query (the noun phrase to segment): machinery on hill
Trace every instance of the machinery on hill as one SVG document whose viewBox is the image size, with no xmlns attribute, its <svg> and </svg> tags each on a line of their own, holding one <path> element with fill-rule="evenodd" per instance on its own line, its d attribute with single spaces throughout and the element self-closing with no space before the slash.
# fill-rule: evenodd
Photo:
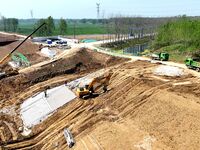
<svg viewBox="0 0 200 150">
<path fill-rule="evenodd" d="M 167 53 L 162 52 L 157 54 L 152 54 L 151 57 L 154 61 L 155 60 L 168 61 L 169 59 L 169 54 Z"/>
<path fill-rule="evenodd" d="M 107 90 L 107 87 L 109 83 L 110 79 L 112 75 L 112 73 L 107 74 L 109 75 L 97 77 L 93 79 L 88 83 L 86 83 L 82 85 L 79 86 L 76 91 L 76 95 L 80 98 L 86 99 L 84 98 L 92 97 L 95 93 L 98 94 L 97 91 L 99 89 L 102 87 L 104 94 Z"/>
<path fill-rule="evenodd" d="M 5 70 L 3 69 L 6 64 L 10 58 L 12 56 L 15 60 L 20 61 L 18 60 L 22 60 L 22 62 L 27 62 L 28 64 L 27 58 L 26 58 L 20 54 L 18 53 L 17 52 L 14 56 L 13 54 L 24 42 L 36 32 L 43 26 L 47 23 L 44 23 L 41 25 L 36 29 L 29 35 L 20 43 L 10 52 L 1 60 L 0 61 L 0 79 L 5 77 L 14 75 L 18 74 L 18 71 L 16 70 L 10 69 L 12 68 Z"/>
<path fill-rule="evenodd" d="M 200 72 L 200 62 L 196 61 L 196 60 L 191 58 L 187 58 L 185 61 L 186 66 L 191 69 L 193 69 L 199 72 Z"/>
</svg>

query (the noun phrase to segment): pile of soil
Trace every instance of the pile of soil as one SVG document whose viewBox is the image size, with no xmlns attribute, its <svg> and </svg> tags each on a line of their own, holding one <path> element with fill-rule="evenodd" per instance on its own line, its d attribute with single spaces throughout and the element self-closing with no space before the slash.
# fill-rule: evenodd
<svg viewBox="0 0 200 150">
<path fill-rule="evenodd" d="M 27 41 L 20 46 L 16 51 L 17 52 L 19 52 L 26 56 L 31 63 L 31 64 L 35 64 L 42 61 L 46 59 L 46 58 L 41 56 L 38 54 L 39 50 L 40 50 L 39 45 L 33 43 L 29 40 Z M 5 46 L 1 47 L 0 48 L 0 60 L 12 51 L 21 41 L 18 41 L 14 42 Z"/>
<path fill-rule="evenodd" d="M 40 82 L 42 82 L 55 77 L 57 76 L 73 74 L 88 74 L 96 70 L 114 65 L 129 60 L 127 59 L 110 56 L 105 54 L 97 53 L 91 50 L 85 49 L 79 49 L 77 52 L 77 50 L 73 52 L 69 55 L 64 58 L 58 60 L 54 62 L 44 66 L 36 70 L 32 70 L 32 71 L 25 74 L 20 74 L 16 76 L 14 76 L 2 79 L 0 83 L 0 96 L 1 102 L 2 102 L 14 97 L 29 87 Z"/>
<path fill-rule="evenodd" d="M 2 42 L 6 41 L 4 42 L 9 41 L 14 41 L 20 39 L 18 37 L 14 35 L 10 35 L 0 34 L 0 42 Z"/>
</svg>

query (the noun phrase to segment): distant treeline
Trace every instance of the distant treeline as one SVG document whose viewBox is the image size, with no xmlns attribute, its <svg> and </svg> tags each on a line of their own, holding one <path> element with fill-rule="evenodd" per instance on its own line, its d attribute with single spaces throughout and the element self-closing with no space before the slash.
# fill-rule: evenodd
<svg viewBox="0 0 200 150">
<path fill-rule="evenodd" d="M 0 22 L 1 27 L 3 31 L 12 32 L 16 32 L 18 27 L 19 21 L 18 23 L 18 19 L 14 18 L 8 18 L 2 17 L 2 18 Z"/>
<path fill-rule="evenodd" d="M 2 17 L 4 18 L 0 20 L 0 30 L 10 32 L 17 32 L 22 34 L 26 34 L 26 35 L 33 31 L 33 29 L 40 25 L 41 23 L 46 22 L 47 26 L 42 29 L 38 32 L 37 31 L 36 36 L 56 35 L 61 34 L 61 35 L 94 34 L 114 34 L 118 37 L 122 34 L 130 34 L 132 28 L 133 30 L 134 28 L 134 32 L 137 32 L 137 29 L 151 29 L 154 33 L 158 27 L 163 25 L 167 23 L 168 22 L 172 22 L 180 19 L 180 16 L 174 17 L 162 17 L 158 18 L 144 17 L 126 17 L 118 15 L 119 16 L 114 16 L 109 18 L 103 19 L 98 19 L 100 20 L 94 19 L 55 19 L 50 16 L 48 18 L 44 19 L 22 19 L 8 18 Z M 192 20 L 196 20 L 200 17 L 187 17 Z"/>
</svg>

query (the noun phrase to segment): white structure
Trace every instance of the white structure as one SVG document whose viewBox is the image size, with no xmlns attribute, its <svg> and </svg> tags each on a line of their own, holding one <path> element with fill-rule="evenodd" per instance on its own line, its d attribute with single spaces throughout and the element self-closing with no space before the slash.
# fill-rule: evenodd
<svg viewBox="0 0 200 150">
<path fill-rule="evenodd" d="M 55 50 L 51 50 L 47 47 L 41 49 L 41 53 L 50 58 L 54 58 L 56 55 L 56 51 Z"/>
<path fill-rule="evenodd" d="M 49 90 L 45 92 L 39 93 L 28 99 L 21 105 L 21 109 L 20 113 L 23 121 L 24 126 L 30 128 L 35 125 L 38 124 L 44 120 L 55 111 L 60 107 L 74 99 L 77 96 L 70 90 L 69 90 L 67 86 L 63 85 Z"/>
<path fill-rule="evenodd" d="M 182 69 L 178 67 L 163 65 L 161 65 L 157 67 L 154 72 L 156 75 L 172 76 L 180 76 L 184 75 L 184 73 L 183 69 Z"/>
</svg>

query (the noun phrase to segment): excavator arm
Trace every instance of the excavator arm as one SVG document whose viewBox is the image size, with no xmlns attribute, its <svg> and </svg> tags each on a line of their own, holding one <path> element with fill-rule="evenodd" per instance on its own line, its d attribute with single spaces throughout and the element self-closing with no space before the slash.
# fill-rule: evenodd
<svg viewBox="0 0 200 150">
<path fill-rule="evenodd" d="M 1 61 L 0 59 L 0 65 L 3 65 L 8 62 L 9 59 L 11 55 L 11 53 L 9 53 L 9 54 L 5 56 Z"/>
<path fill-rule="evenodd" d="M 5 64 L 8 60 L 12 54 L 13 53 L 21 46 L 24 42 L 36 32 L 43 26 L 47 23 L 44 23 L 41 25 L 36 29 L 29 35 L 20 43 L 16 46 L 18 47 L 16 47 L 7 55 L 1 60 L 0 59 L 0 64 L 1 66 Z"/>
<path fill-rule="evenodd" d="M 10 76 L 19 74 L 18 73 L 18 71 L 16 70 L 12 70 L 14 69 L 10 70 L 7 70 L 7 71 L 1 68 L 3 68 L 3 67 L 8 61 L 10 57 L 23 43 L 36 32 L 43 26 L 47 23 L 44 23 L 41 25 L 36 29 L 28 36 L 20 43 L 8 54 L 1 60 L 0 61 L 0 79 Z"/>
</svg>

